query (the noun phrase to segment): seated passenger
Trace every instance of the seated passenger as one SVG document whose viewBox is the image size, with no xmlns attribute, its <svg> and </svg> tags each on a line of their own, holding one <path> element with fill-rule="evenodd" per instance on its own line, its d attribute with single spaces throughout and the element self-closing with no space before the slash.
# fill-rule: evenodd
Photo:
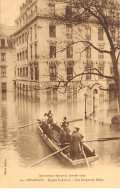
<svg viewBox="0 0 120 195">
<path fill-rule="evenodd" d="M 50 124 L 49 123 L 46 129 L 46 134 L 48 138 L 52 140 L 53 138 L 53 133 L 52 128 Z"/>
<path fill-rule="evenodd" d="M 61 128 L 57 123 L 53 123 L 52 128 L 53 126 L 53 129 L 57 131 L 59 134 L 61 130 Z"/>
<path fill-rule="evenodd" d="M 64 128 L 67 123 L 67 118 L 65 116 L 63 119 L 62 126 L 61 124 L 62 128 Z"/>
<path fill-rule="evenodd" d="M 62 146 L 63 148 L 64 146 L 64 145 L 66 142 L 66 133 L 63 128 L 61 128 L 60 137 L 60 142 Z"/>
</svg>

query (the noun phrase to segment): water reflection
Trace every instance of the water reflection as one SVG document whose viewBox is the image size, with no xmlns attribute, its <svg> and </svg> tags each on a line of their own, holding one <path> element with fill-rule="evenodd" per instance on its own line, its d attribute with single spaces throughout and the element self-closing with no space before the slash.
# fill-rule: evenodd
<svg viewBox="0 0 120 195">
<path fill-rule="evenodd" d="M 22 129 L 18 129 L 17 127 L 34 122 L 35 122 L 37 118 L 43 118 L 44 113 L 50 110 L 54 113 L 54 121 L 61 121 L 65 115 L 69 120 L 77 118 L 84 118 L 84 100 L 80 101 L 73 100 L 75 102 L 68 101 L 70 102 L 58 102 L 60 103 L 52 102 L 42 103 L 29 99 L 26 100 L 25 96 L 15 95 L 17 94 L 8 93 L 5 97 L 1 96 L 0 101 L 0 108 L 1 106 L 0 113 L 0 156 L 1 162 L 5 157 L 9 162 L 9 166 L 14 167 L 28 167 L 32 163 L 50 154 L 51 150 L 48 148 L 39 135 L 36 125 L 29 126 Z M 90 147 L 96 150 L 100 158 L 97 162 L 93 163 L 92 166 L 95 167 L 100 165 L 104 166 L 109 164 L 109 165 L 113 164 L 116 166 L 120 166 L 119 161 L 120 163 L 120 150 L 119 152 L 120 145 L 120 141 L 113 141 L 111 142 L 101 142 L 103 143 L 93 142 L 89 143 Z M 73 132 L 74 126 L 79 126 L 81 129 L 81 131 L 84 135 L 86 140 L 93 140 L 98 138 L 105 137 L 120 136 L 120 132 L 106 127 L 100 126 L 96 124 L 91 121 L 83 121 L 85 120 L 70 124 L 71 129 Z M 50 168 L 54 165 L 54 169 L 61 169 L 65 167 L 56 157 L 52 157 L 37 166 Z M 114 144 L 114 149 L 112 148 Z"/>
</svg>

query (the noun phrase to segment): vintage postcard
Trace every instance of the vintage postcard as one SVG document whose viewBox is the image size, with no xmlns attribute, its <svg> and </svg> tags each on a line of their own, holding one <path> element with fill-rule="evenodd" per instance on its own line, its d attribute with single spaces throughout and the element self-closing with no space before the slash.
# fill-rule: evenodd
<svg viewBox="0 0 120 195">
<path fill-rule="evenodd" d="M 0 0 L 0 188 L 120 188 L 120 0 L 115 0 L 11 0 Z"/>
</svg>

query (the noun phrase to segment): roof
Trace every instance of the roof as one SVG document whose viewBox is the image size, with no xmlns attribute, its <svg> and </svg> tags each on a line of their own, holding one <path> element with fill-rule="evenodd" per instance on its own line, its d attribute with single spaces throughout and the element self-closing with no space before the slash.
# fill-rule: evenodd
<svg viewBox="0 0 120 195">
<path fill-rule="evenodd" d="M 0 24 L 0 35 L 3 36 L 9 36 L 15 32 L 17 28 L 16 26 L 10 26 L 2 24 Z"/>
</svg>

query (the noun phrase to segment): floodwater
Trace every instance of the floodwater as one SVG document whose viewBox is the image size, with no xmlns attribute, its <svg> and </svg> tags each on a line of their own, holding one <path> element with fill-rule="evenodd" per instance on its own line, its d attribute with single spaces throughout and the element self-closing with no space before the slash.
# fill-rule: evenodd
<svg viewBox="0 0 120 195">
<path fill-rule="evenodd" d="M 67 116 L 68 120 L 80 118 L 84 118 L 84 110 L 80 108 L 81 102 L 63 102 L 59 103 L 53 102 L 42 103 L 33 101 L 22 96 L 11 93 L 7 94 L 0 94 L 0 170 L 3 166 L 3 162 L 7 159 L 7 163 L 10 168 L 19 168 L 19 167 L 24 169 L 28 167 L 33 163 L 43 158 L 51 153 L 51 151 L 43 141 L 41 137 L 39 136 L 38 131 L 36 124 L 25 127 L 18 130 L 18 127 L 28 124 L 36 122 L 36 118 L 43 118 L 44 113 L 50 110 L 54 113 L 54 120 L 60 122 L 64 116 Z M 99 160 L 91 164 L 92 168 L 98 167 L 111 166 L 120 167 L 120 140 L 115 141 L 99 142 L 92 142 L 88 144 L 91 148 L 95 150 L 99 157 Z M 120 131 L 108 128 L 88 120 L 87 121 L 83 120 L 83 121 L 71 123 L 71 131 L 73 131 L 74 127 L 78 125 L 81 129 L 81 133 L 85 136 L 85 140 L 92 140 L 104 137 L 114 137 L 120 136 Z M 51 169 L 51 168 L 58 169 L 62 169 L 66 167 L 55 157 L 51 157 L 40 164 L 36 167 Z"/>
</svg>

